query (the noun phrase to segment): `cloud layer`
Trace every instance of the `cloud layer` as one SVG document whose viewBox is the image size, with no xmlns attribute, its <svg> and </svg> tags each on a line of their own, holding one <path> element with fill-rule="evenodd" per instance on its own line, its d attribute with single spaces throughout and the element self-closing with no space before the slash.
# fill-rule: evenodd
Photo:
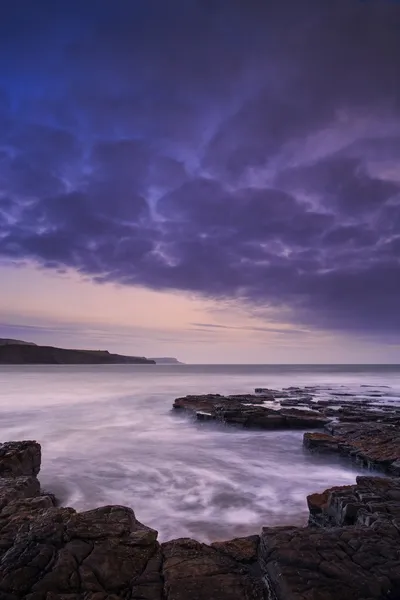
<svg viewBox="0 0 400 600">
<path fill-rule="evenodd" d="M 238 299 L 247 303 L 250 311 L 283 310 L 295 324 L 325 329 L 373 333 L 385 338 L 400 332 L 400 75 L 398 71 L 400 12 L 396 3 L 388 0 L 320 2 L 213 2 L 188 0 L 166 3 L 159 0 L 101 2 L 56 4 L 19 2 L 5 10 L 0 29 L 0 255 L 6 261 L 31 261 L 52 269 L 72 268 L 97 280 L 185 291 L 219 299 Z"/>
</svg>

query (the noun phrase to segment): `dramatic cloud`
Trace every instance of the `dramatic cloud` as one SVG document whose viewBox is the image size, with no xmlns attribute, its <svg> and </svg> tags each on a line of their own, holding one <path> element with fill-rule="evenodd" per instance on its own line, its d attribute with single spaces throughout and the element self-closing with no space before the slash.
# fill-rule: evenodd
<svg viewBox="0 0 400 600">
<path fill-rule="evenodd" d="M 398 4 L 389 0 L 286 1 L 212 2 L 198 0 L 114 2 L 77 3 L 35 2 L 18 2 L 2 10 L 0 34 L 0 255 L 6 261 L 33 261 L 49 269 L 72 268 L 97 280 L 192 292 L 210 297 L 243 301 L 258 314 L 265 309 L 283 310 L 296 325 L 377 334 L 386 338 L 400 331 L 400 76 L 398 71 L 400 16 Z"/>
</svg>

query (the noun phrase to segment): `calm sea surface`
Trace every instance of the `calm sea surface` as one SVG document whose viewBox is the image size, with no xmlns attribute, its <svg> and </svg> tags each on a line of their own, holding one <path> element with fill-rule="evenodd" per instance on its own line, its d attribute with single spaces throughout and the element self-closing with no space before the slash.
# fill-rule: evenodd
<svg viewBox="0 0 400 600">
<path fill-rule="evenodd" d="M 339 484 L 352 484 L 360 470 L 344 460 L 310 454 L 302 449 L 302 432 L 268 432 L 248 431 L 211 424 L 197 424 L 189 417 L 171 412 L 172 400 L 181 395 L 212 392 L 227 393 L 253 392 L 255 387 L 281 388 L 296 385 L 318 385 L 320 397 L 327 397 L 332 391 L 327 388 L 355 391 L 362 397 L 370 389 L 360 385 L 391 386 L 381 390 L 395 403 L 400 402 L 400 366 L 346 366 L 178 365 L 109 365 L 105 366 L 0 366 L 0 440 L 36 439 L 42 444 L 43 456 L 40 477 L 42 487 L 55 493 L 62 503 L 83 510 L 106 504 L 122 504 L 133 508 L 138 519 L 159 531 L 161 540 L 187 536 L 207 541 L 257 533 L 262 526 L 305 523 L 307 517 L 306 494 Z"/>
</svg>

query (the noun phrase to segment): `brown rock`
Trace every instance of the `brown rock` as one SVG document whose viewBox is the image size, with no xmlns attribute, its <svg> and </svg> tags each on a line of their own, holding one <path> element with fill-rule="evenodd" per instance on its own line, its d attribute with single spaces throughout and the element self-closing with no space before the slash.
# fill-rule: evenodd
<svg viewBox="0 0 400 600">
<path fill-rule="evenodd" d="M 0 477 L 37 475 L 40 469 L 41 457 L 41 445 L 34 441 L 23 441 L 21 442 L 7 442 L 0 445 Z"/>
<path fill-rule="evenodd" d="M 250 536 L 241 538 L 237 538 L 227 541 L 211 543 L 211 547 L 229 556 L 238 562 L 249 563 L 255 562 L 257 559 L 258 548 L 260 540 L 258 534 L 253 536 Z"/>
<path fill-rule="evenodd" d="M 320 452 L 339 452 L 339 440 L 333 436 L 325 433 L 305 433 L 303 437 L 303 442 L 304 446 L 311 450 L 317 450 Z"/>
<path fill-rule="evenodd" d="M 178 539 L 162 545 L 164 560 L 163 566 L 164 588 L 165 597 L 170 600 L 264 600 L 264 588 L 259 578 L 254 576 L 250 570 L 238 563 L 228 555 L 218 551 L 214 548 L 188 539 Z"/>
</svg>

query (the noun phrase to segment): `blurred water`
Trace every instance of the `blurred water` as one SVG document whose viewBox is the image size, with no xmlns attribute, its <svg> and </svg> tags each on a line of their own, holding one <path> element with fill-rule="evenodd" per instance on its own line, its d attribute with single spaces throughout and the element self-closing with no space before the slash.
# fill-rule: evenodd
<svg viewBox="0 0 400 600">
<path fill-rule="evenodd" d="M 63 504 L 84 510 L 105 504 L 121 504 L 133 507 L 138 519 L 159 531 L 161 540 L 187 536 L 207 541 L 257 533 L 262 526 L 285 524 L 303 525 L 307 517 L 306 494 L 335 485 L 353 483 L 359 469 L 348 461 L 310 454 L 302 449 L 302 432 L 269 432 L 249 431 L 208 424 L 198 424 L 186 416 L 170 410 L 175 397 L 192 393 L 231 393 L 252 392 L 256 386 L 278 388 L 294 385 L 320 385 L 320 396 L 329 395 L 331 387 L 343 386 L 362 395 L 370 390 L 360 385 L 389 385 L 391 390 L 381 389 L 396 403 L 400 396 L 400 367 L 387 366 L 343 367 L 338 366 L 182 365 L 97 365 L 93 366 L 0 366 L 0 440 L 36 439 L 42 443 L 43 457 L 40 478 L 43 487 L 55 493 Z"/>
</svg>

